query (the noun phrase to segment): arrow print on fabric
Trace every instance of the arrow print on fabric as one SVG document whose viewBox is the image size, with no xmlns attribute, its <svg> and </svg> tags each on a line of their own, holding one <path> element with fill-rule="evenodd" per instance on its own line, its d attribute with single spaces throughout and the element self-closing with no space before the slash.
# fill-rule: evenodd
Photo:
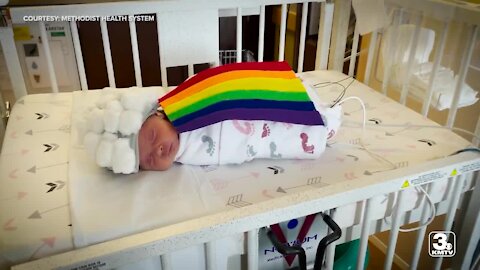
<svg viewBox="0 0 480 270">
<path fill-rule="evenodd" d="M 354 161 L 358 161 L 360 159 L 356 156 L 352 155 L 348 155 L 346 156 L 354 159 Z"/>
<path fill-rule="evenodd" d="M 357 179 L 358 177 L 355 176 L 354 172 L 348 172 L 344 174 L 344 177 L 349 180 Z"/>
<path fill-rule="evenodd" d="M 269 194 L 268 195 L 268 190 L 264 189 L 262 192 L 262 195 L 265 197 L 270 198 L 274 198 L 274 196 L 273 196 Z"/>
<path fill-rule="evenodd" d="M 306 184 L 290 187 L 283 187 L 279 186 L 276 190 L 277 192 L 282 193 L 287 193 L 287 190 L 293 189 L 301 187 L 309 186 L 314 185 L 318 185 L 319 183 L 320 187 L 322 187 L 327 185 L 329 185 L 325 183 L 321 183 L 321 181 L 322 177 L 318 176 L 316 177 L 312 177 L 308 178 Z"/>
<path fill-rule="evenodd" d="M 269 169 L 273 170 L 273 172 L 275 175 L 279 173 L 284 173 L 284 168 L 283 168 L 279 166 L 272 166 L 270 167 L 266 167 Z"/>
<path fill-rule="evenodd" d="M 31 103 L 40 104 L 50 104 L 60 106 L 66 106 L 65 102 L 67 102 L 67 100 L 59 100 L 55 101 L 29 101 L 28 105 L 29 104 Z M 15 102 L 17 103 L 15 104 L 20 104 L 25 105 L 25 101 L 23 99 Z"/>
<path fill-rule="evenodd" d="M 41 219 L 43 214 L 45 214 L 52 211 L 63 208 L 64 207 L 68 206 L 68 204 L 64 204 L 66 205 L 63 205 L 42 211 L 37 210 L 31 214 L 28 218 L 31 219 Z"/>
<path fill-rule="evenodd" d="M 3 229 L 3 230 L 8 231 L 12 231 L 17 229 L 17 227 L 13 225 L 15 219 L 13 218 L 9 219 L 5 224 L 4 222 Z"/>
<path fill-rule="evenodd" d="M 394 170 L 399 168 L 408 167 L 409 163 L 408 161 L 403 161 L 401 162 L 395 163 L 395 168 L 383 169 L 385 170 L 370 171 L 366 170 L 364 173 L 364 175 L 372 175 L 377 173 L 389 171 Z"/>
<path fill-rule="evenodd" d="M 12 170 L 9 174 L 9 178 L 14 179 L 18 178 L 17 177 L 16 172 L 17 174 L 18 169 L 16 169 Z"/>
<path fill-rule="evenodd" d="M 47 237 L 49 238 L 44 238 L 40 239 L 42 242 L 42 244 L 34 251 L 30 257 L 30 260 L 33 260 L 39 251 L 46 246 L 48 246 L 51 248 L 53 248 L 55 244 L 56 238 L 57 237 Z"/>
<path fill-rule="evenodd" d="M 436 145 L 435 141 L 427 139 L 421 139 L 417 141 L 422 142 L 428 144 L 430 146 Z"/>
<path fill-rule="evenodd" d="M 52 144 L 43 144 L 46 148 L 44 152 L 56 151 L 59 147 L 59 145 L 55 143 L 50 143 Z"/>
<path fill-rule="evenodd" d="M 40 167 L 34 166 L 27 170 L 27 172 L 34 173 L 34 174 L 38 171 L 36 170 L 40 170 L 53 167 L 68 164 L 68 162 L 61 162 L 63 163 L 59 163 L 46 166 L 42 166 Z"/>
<path fill-rule="evenodd" d="M 55 190 L 59 190 L 63 188 L 65 184 L 65 182 L 61 181 L 55 181 L 55 183 L 51 182 L 45 184 L 51 187 L 50 188 L 46 193 L 47 193 L 51 192 Z M 55 184 L 56 183 L 58 184 Z"/>
<path fill-rule="evenodd" d="M 49 115 L 45 113 L 35 113 L 37 116 L 36 120 L 46 119 L 49 118 Z"/>
<path fill-rule="evenodd" d="M 69 126 L 71 125 L 64 125 L 60 127 L 55 129 L 37 130 L 28 130 L 24 133 L 31 136 L 33 136 L 35 132 L 35 134 L 39 133 L 50 132 L 54 132 L 59 131 L 66 132 L 66 133 L 70 132 L 71 127 Z"/>
<path fill-rule="evenodd" d="M 249 202 L 243 200 L 243 194 L 239 194 L 237 195 L 236 195 L 229 197 L 227 204 L 227 206 L 232 206 L 238 208 L 244 207 L 253 204 Z"/>
<path fill-rule="evenodd" d="M 16 139 L 17 137 L 17 131 L 12 131 L 14 132 L 10 133 L 10 138 L 12 139 Z"/>
<path fill-rule="evenodd" d="M 388 136 L 393 136 L 400 133 L 405 131 L 408 130 L 418 130 L 422 128 L 420 127 L 412 127 L 410 122 L 407 122 L 403 125 L 405 125 L 405 127 L 397 131 L 393 132 L 385 132 L 385 135 Z"/>
<path fill-rule="evenodd" d="M 19 154 L 23 156 L 24 155 L 30 151 L 27 149 L 23 149 L 19 152 L 9 153 L 2 153 L 2 156 L 8 156 L 15 155 L 19 155 Z"/>
<path fill-rule="evenodd" d="M 367 121 L 373 122 L 378 125 L 378 124 L 382 123 L 381 119 L 376 118 L 372 118 Z"/>
<path fill-rule="evenodd" d="M 15 199 L 21 200 L 22 199 L 29 193 L 25 192 L 17 192 L 17 194 L 13 196 L 1 199 L 0 200 L 1 201 L 3 201 Z"/>
</svg>

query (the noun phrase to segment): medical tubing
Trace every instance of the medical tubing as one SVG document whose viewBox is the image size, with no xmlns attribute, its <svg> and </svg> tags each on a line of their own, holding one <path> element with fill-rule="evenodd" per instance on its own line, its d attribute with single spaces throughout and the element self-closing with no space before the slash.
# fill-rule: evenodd
<svg viewBox="0 0 480 270">
<path fill-rule="evenodd" d="M 321 239 L 320 243 L 318 244 L 315 259 L 314 270 L 321 270 L 323 262 L 324 256 L 325 251 L 327 246 L 340 238 L 342 234 L 342 232 L 340 228 L 336 222 L 328 215 L 320 212 L 319 214 L 321 215 L 324 221 L 327 225 L 333 232 L 330 234 Z"/>
</svg>

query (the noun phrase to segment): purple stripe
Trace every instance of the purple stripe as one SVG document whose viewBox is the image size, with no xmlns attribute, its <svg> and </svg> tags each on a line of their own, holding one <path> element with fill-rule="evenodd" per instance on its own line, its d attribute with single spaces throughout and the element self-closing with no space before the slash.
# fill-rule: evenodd
<svg viewBox="0 0 480 270">
<path fill-rule="evenodd" d="M 233 109 L 218 111 L 208 115 L 200 117 L 181 125 L 175 127 L 179 133 L 190 131 L 226 120 L 263 120 L 295 124 L 308 125 L 310 126 L 315 125 L 324 125 L 323 121 L 318 111 L 294 111 L 286 109 L 247 109 Z"/>
</svg>

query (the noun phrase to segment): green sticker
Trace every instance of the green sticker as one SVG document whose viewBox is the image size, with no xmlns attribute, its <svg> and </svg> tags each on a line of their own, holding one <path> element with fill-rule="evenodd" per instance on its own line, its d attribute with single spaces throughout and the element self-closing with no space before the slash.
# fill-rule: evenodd
<svg viewBox="0 0 480 270">
<path fill-rule="evenodd" d="M 65 36 L 65 32 L 61 31 L 63 32 L 51 32 L 51 36 L 54 37 L 61 37 Z"/>
</svg>

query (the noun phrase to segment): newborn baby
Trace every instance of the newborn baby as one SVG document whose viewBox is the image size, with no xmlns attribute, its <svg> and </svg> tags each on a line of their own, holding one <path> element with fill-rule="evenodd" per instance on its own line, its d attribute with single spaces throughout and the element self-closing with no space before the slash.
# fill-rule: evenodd
<svg viewBox="0 0 480 270">
<path fill-rule="evenodd" d="M 141 169 L 152 170 L 165 170 L 175 161 L 184 164 L 205 165 L 240 164 L 256 158 L 311 159 L 318 158 L 325 148 L 327 137 L 332 137 L 340 127 L 341 107 L 330 108 L 317 104 L 313 104 L 306 90 L 286 62 L 266 63 L 241 63 L 211 69 L 200 73 L 160 99 L 160 105 L 166 112 L 153 114 L 145 122 L 140 130 L 138 139 Z M 223 100 L 215 100 L 218 95 L 223 95 Z M 262 91 L 249 96 L 250 92 L 258 91 Z"/>
<path fill-rule="evenodd" d="M 110 168 L 116 173 L 130 174 L 141 170 L 167 170 L 175 162 L 194 165 L 240 164 L 257 158 L 286 159 L 317 159 L 325 149 L 327 139 L 336 133 L 340 125 L 341 110 L 340 105 L 330 108 L 317 102 L 313 103 L 311 90 L 305 88 L 286 62 L 264 62 L 262 63 L 242 63 L 223 66 L 206 70 L 197 74 L 160 99 L 158 104 L 152 101 L 152 97 L 132 98 L 135 102 L 123 97 L 119 98 L 124 110 L 118 109 L 109 103 L 103 106 L 105 131 L 89 132 L 85 138 L 85 146 L 95 157 L 97 165 Z M 122 154 L 129 144 L 131 149 L 127 155 Z M 109 111 L 112 116 L 115 110 L 115 117 L 111 118 L 105 117 Z M 133 117 L 132 109 L 139 112 Z M 100 117 L 90 116 L 94 120 Z M 132 123 L 134 127 L 126 127 Z M 119 135 L 112 135 L 115 131 Z M 118 122 L 116 126 L 111 124 Z"/>
<path fill-rule="evenodd" d="M 266 121 L 257 120 L 253 121 L 228 120 L 189 132 L 178 134 L 173 126 L 162 112 L 154 114 L 145 121 L 140 130 L 138 138 L 140 168 L 144 170 L 166 170 L 175 162 L 186 164 L 199 165 L 239 164 L 256 158 L 313 159 L 318 158 L 326 146 L 326 140 L 335 134 L 340 125 L 340 109 L 333 109 L 326 115 L 330 126 L 306 126 L 280 122 Z"/>
</svg>

